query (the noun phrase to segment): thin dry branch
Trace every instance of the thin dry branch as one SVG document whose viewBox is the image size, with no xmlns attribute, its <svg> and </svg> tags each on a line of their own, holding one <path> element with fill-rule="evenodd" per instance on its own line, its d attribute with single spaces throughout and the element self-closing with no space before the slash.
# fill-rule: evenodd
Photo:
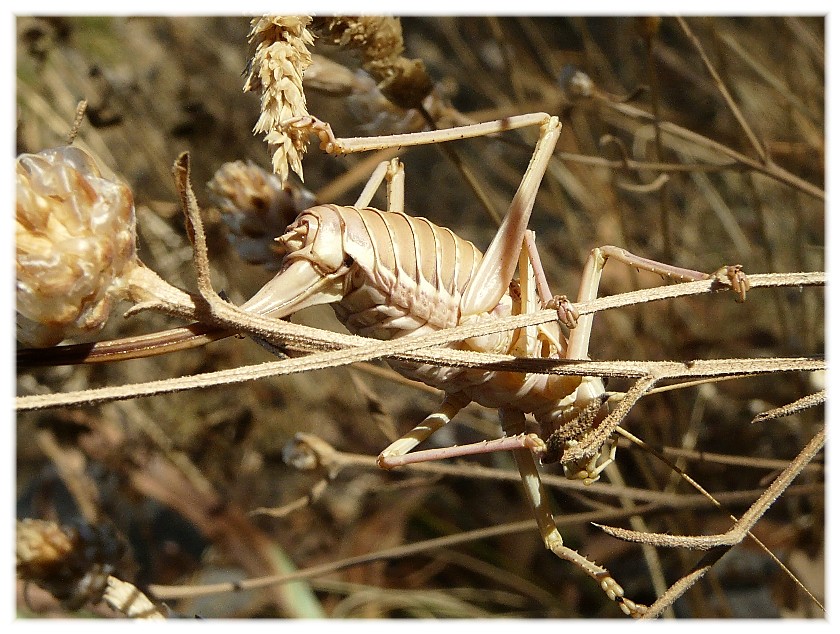
<svg viewBox="0 0 840 634">
<path fill-rule="evenodd" d="M 630 541 L 658 546 L 679 547 L 707 550 L 719 546 L 731 546 L 741 542 L 755 524 L 767 510 L 823 447 L 825 442 L 825 430 L 820 430 L 803 449 L 800 453 L 740 518 L 735 520 L 735 525 L 723 535 L 689 536 L 653 533 L 642 533 L 621 528 L 599 525 L 602 530 L 615 537 Z"/>
<path fill-rule="evenodd" d="M 676 582 L 652 604 L 648 608 L 647 612 L 640 618 L 644 619 L 655 619 L 660 617 L 666 609 L 670 608 L 674 603 L 710 570 L 714 563 L 719 557 L 719 555 L 714 561 L 706 563 L 697 567 Z"/>
<path fill-rule="evenodd" d="M 825 201 L 825 190 L 795 175 L 774 163 L 765 163 L 747 156 L 723 144 L 670 122 L 664 121 L 659 124 L 662 132 L 690 142 L 699 147 L 710 149 L 755 171 L 761 173 L 819 200 Z M 634 120 L 653 122 L 652 114 L 626 103 L 621 103 L 605 98 L 601 101 L 606 107 L 622 115 Z"/>
<path fill-rule="evenodd" d="M 621 361 L 607 362 L 525 359 L 510 356 L 446 349 L 427 351 L 423 349 L 490 333 L 556 320 L 556 311 L 546 310 L 531 314 L 515 316 L 495 321 L 446 329 L 424 336 L 370 344 L 371 340 L 350 335 L 343 335 L 244 313 L 261 324 L 266 323 L 269 332 L 260 331 L 258 336 L 282 345 L 287 339 L 276 337 L 276 333 L 294 333 L 296 344 L 300 339 L 334 347 L 339 342 L 353 347 L 291 359 L 184 377 L 56 394 L 16 397 L 17 412 L 76 405 L 86 405 L 221 385 L 234 384 L 279 375 L 297 373 L 388 357 L 406 361 L 461 367 L 517 370 L 529 372 L 550 372 L 558 374 L 632 377 L 657 376 L 658 380 L 766 373 L 782 371 L 811 371 L 825 369 L 824 361 L 816 359 L 736 359 L 687 362 L 641 362 Z M 698 281 L 624 293 L 576 305 L 580 314 L 659 299 L 709 292 L 714 281 Z M 824 273 L 749 275 L 750 285 L 754 288 L 765 286 L 801 286 L 823 284 L 825 277 Z"/>
<path fill-rule="evenodd" d="M 240 315 L 229 322 L 229 327 L 198 323 L 157 333 L 91 344 L 78 344 L 42 349 L 23 349 L 18 351 L 17 360 L 20 367 L 50 365 L 51 355 L 55 355 L 55 365 L 94 362 L 106 362 L 147 357 L 201 346 L 240 332 L 247 332 L 276 346 L 305 351 L 332 350 L 363 345 L 366 340 L 355 336 L 336 333 L 251 314 L 230 312 L 234 308 L 225 306 L 228 315 Z M 622 293 L 574 305 L 581 315 L 627 306 L 721 290 L 716 280 L 703 280 Z M 432 345 L 442 345 L 470 337 L 556 321 L 557 311 L 544 310 L 522 315 L 507 317 L 491 323 L 461 326 L 440 333 L 449 333 Z M 751 288 L 822 286 L 825 282 L 825 274 L 821 272 L 804 273 L 756 274 L 746 276 Z M 135 313 L 141 310 L 156 309 L 185 319 L 198 318 L 208 319 L 205 311 L 198 310 L 191 301 L 185 302 L 169 298 L 166 303 L 141 304 L 129 313 Z"/>
<path fill-rule="evenodd" d="M 325 575 L 341 570 L 382 560 L 396 559 L 434 551 L 474 541 L 523 532 L 532 532 L 534 527 L 532 518 L 522 521 L 506 523 L 501 525 L 467 531 L 458 534 L 424 540 L 310 567 L 288 574 L 247 579 L 239 581 L 187 586 L 174 586 L 151 584 L 148 589 L 158 600 L 171 600 L 262 588 Z M 631 509 L 601 509 L 579 513 L 570 513 L 556 518 L 556 524 L 560 527 L 599 520 L 624 518 L 636 514 L 647 514 L 661 509 L 658 503 L 645 506 L 637 506 Z M 685 500 L 685 505 L 677 504 L 678 508 L 694 508 L 700 500 L 699 496 L 690 496 L 693 500 Z M 734 504 L 743 498 L 739 494 L 726 494 Z M 809 486 L 803 493 L 812 491 Z"/>
<path fill-rule="evenodd" d="M 580 480 L 572 480 L 564 476 L 542 473 L 541 479 L 545 485 L 561 490 L 585 493 L 588 497 L 605 498 L 625 497 L 634 501 L 647 503 L 661 509 L 674 509 L 693 508 L 711 501 L 709 493 L 691 494 L 677 494 L 627 486 L 619 486 L 602 481 L 586 484 Z M 341 470 L 349 468 L 361 468 L 379 472 L 382 468 L 378 465 L 376 456 L 351 453 L 337 450 L 321 438 L 312 434 L 297 433 L 291 443 L 296 456 L 309 465 L 308 469 L 316 468 L 331 479 L 335 479 Z M 401 473 L 436 478 L 443 477 L 488 480 L 498 482 L 521 482 L 521 477 L 516 470 L 482 466 L 476 463 L 446 462 L 433 461 L 407 464 L 399 468 Z M 715 501 L 723 505 L 738 504 L 754 500 L 763 493 L 765 489 L 750 489 L 720 493 Z M 774 461 L 761 467 L 767 469 L 786 468 L 789 462 Z M 813 485 L 802 485 L 799 494 L 814 490 Z M 626 431 L 619 427 L 618 431 L 626 436 Z"/>
<path fill-rule="evenodd" d="M 760 547 L 781 569 L 821 610 L 825 610 L 824 606 L 787 566 L 760 540 L 750 530 L 779 496 L 790 489 L 792 481 L 809 466 L 811 461 L 824 446 L 825 429 L 818 432 L 794 460 L 786 465 L 782 472 L 739 519 L 729 515 L 735 526 L 724 534 L 705 536 L 681 536 L 622 529 L 595 524 L 607 533 L 620 538 L 641 543 L 648 547 L 653 545 L 702 549 L 712 551 L 700 562 L 715 561 L 732 547 L 748 537 Z M 681 469 L 662 454 L 620 427 L 618 433 L 655 455 L 683 478 L 706 499 L 719 509 L 723 507 L 720 499 L 712 495 Z M 656 614 L 669 606 L 711 568 L 699 564 L 695 570 L 678 581 L 656 601 Z"/>
<path fill-rule="evenodd" d="M 380 358 L 391 357 L 404 361 L 423 363 L 433 362 L 444 366 L 584 376 L 629 377 L 655 374 L 661 379 L 763 374 L 791 371 L 817 371 L 826 369 L 823 359 L 807 358 L 730 359 L 690 362 L 669 361 L 659 362 L 612 361 L 598 362 L 524 359 L 511 356 L 443 349 L 420 351 L 422 347 L 438 345 L 437 341 L 431 344 L 423 337 L 402 346 L 387 346 L 383 349 L 376 345 L 345 351 L 319 353 L 305 357 L 236 368 L 197 375 L 54 394 L 33 395 L 17 397 L 15 403 L 17 412 L 29 411 L 76 405 L 88 405 L 126 399 L 158 395 L 223 385 L 230 385 L 275 376 L 285 375 L 340 366 Z M 403 350 L 419 348 L 410 355 Z"/>
<path fill-rule="evenodd" d="M 753 418 L 752 423 L 757 423 L 784 417 L 797 413 L 809 408 L 814 407 L 824 403 L 827 395 L 826 390 L 820 390 L 820 391 L 810 394 L 791 403 L 759 414 Z"/>
<path fill-rule="evenodd" d="M 691 362 L 643 362 L 619 361 L 607 362 L 525 359 L 510 356 L 445 349 L 426 351 L 422 349 L 508 329 L 556 320 L 556 311 L 545 310 L 529 315 L 523 315 L 475 325 L 460 326 L 420 337 L 373 343 L 364 338 L 337 334 L 266 318 L 272 331 L 304 331 L 312 340 L 334 346 L 336 341 L 351 342 L 353 348 L 319 353 L 304 357 L 191 376 L 57 394 L 24 396 L 16 398 L 16 410 L 22 411 L 105 402 L 243 382 L 277 375 L 290 374 L 389 357 L 419 363 L 435 363 L 445 366 L 551 372 L 558 374 L 639 377 L 653 374 L 660 379 L 692 378 L 791 371 L 825 370 L 825 362 L 814 358 L 740 359 L 707 360 Z M 582 315 L 602 309 L 633 304 L 633 299 L 649 301 L 654 294 L 657 299 L 709 292 L 711 282 L 699 281 L 626 293 L 579 304 L 577 308 Z M 764 286 L 802 286 L 825 282 L 823 273 L 749 276 L 753 288 Z M 275 337 L 260 333 L 263 338 Z"/>
</svg>

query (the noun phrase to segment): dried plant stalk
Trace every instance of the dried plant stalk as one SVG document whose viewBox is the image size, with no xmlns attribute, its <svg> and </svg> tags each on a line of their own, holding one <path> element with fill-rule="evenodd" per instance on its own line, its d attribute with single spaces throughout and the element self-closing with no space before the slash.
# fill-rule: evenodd
<svg viewBox="0 0 840 634">
<path fill-rule="evenodd" d="M 700 361 L 690 364 L 675 362 L 575 362 L 515 358 L 509 355 L 494 355 L 455 350 L 424 351 L 429 347 L 491 333 L 556 320 L 556 311 L 548 310 L 441 330 L 424 336 L 372 342 L 362 337 L 333 333 L 242 311 L 221 299 L 211 285 L 208 254 L 202 219 L 190 182 L 190 157 L 185 152 L 175 163 L 176 182 L 194 245 L 194 262 L 203 304 L 197 307 L 192 300 L 148 303 L 142 308 L 152 308 L 188 319 L 198 319 L 253 335 L 275 345 L 298 345 L 305 349 L 327 351 L 305 357 L 211 373 L 126 386 L 101 388 L 74 393 L 17 397 L 18 411 L 61 406 L 76 403 L 94 403 L 247 381 L 274 375 L 302 372 L 392 356 L 411 361 L 429 362 L 455 367 L 481 367 L 503 364 L 507 370 L 533 372 L 540 368 L 563 374 L 638 377 L 647 380 L 632 398 L 639 398 L 659 380 L 670 378 L 704 377 L 789 370 L 822 370 L 825 363 L 811 359 L 772 359 L 763 364 L 753 360 Z M 719 280 L 710 279 L 637 291 L 578 304 L 576 308 L 582 316 L 609 308 L 718 290 L 727 286 Z M 750 287 L 824 284 L 825 276 L 822 272 L 749 276 Z M 607 420 L 618 426 L 622 412 L 633 404 L 629 399 L 625 407 L 619 407 L 616 416 Z M 582 452 L 597 443 L 593 441 L 577 448 Z"/>
<path fill-rule="evenodd" d="M 624 540 L 663 547 L 680 547 L 694 549 L 707 550 L 720 546 L 731 546 L 741 542 L 755 524 L 811 460 L 823 449 L 825 440 L 825 430 L 821 428 L 801 452 L 750 507 L 740 518 L 731 517 L 735 524 L 725 534 L 696 536 L 650 533 L 602 525 L 597 525 L 608 534 Z"/>
</svg>

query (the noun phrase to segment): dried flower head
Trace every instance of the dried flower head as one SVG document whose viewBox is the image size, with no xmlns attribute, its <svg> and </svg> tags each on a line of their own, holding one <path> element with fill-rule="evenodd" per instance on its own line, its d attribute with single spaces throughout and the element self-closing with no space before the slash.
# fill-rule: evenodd
<svg viewBox="0 0 840 634">
<path fill-rule="evenodd" d="M 56 344 L 69 337 L 89 338 L 104 326 L 113 304 L 125 294 L 124 275 L 137 264 L 135 248 L 135 217 L 132 193 L 126 185 L 113 179 L 104 178 L 92 157 L 78 147 L 64 146 L 38 153 L 20 155 L 17 160 L 16 210 L 17 338 L 24 345 L 42 347 Z"/>
<path fill-rule="evenodd" d="M 378 89 L 392 102 L 403 109 L 418 108 L 433 89 L 433 84 L 425 69 L 422 60 L 405 58 L 400 18 L 384 16 L 335 16 L 315 19 L 313 27 L 318 35 L 338 45 L 356 49 L 361 52 L 363 68 L 378 82 Z"/>
<path fill-rule="evenodd" d="M 283 185 L 278 177 L 250 162 L 237 161 L 223 164 L 208 183 L 208 188 L 214 201 L 219 207 L 223 219 L 230 230 L 229 239 L 241 258 L 247 262 L 261 265 L 272 271 L 279 269 L 282 258 L 275 238 L 284 233 L 287 226 L 291 224 L 300 212 L 315 205 L 315 196 L 303 187 L 290 184 Z"/>
<path fill-rule="evenodd" d="M 18 570 L 22 577 L 29 579 L 46 577 L 51 569 L 59 564 L 73 549 L 73 542 L 70 535 L 53 522 L 32 519 L 28 518 L 17 522 L 16 547 L 16 562 Z"/>
<path fill-rule="evenodd" d="M 67 526 L 60 526 L 53 522 L 27 518 L 17 522 L 16 547 L 16 566 L 18 578 L 33 582 L 50 592 L 69 609 L 77 609 L 86 603 L 100 600 L 107 586 L 107 577 L 119 568 L 125 568 L 131 565 L 127 544 L 109 524 L 94 525 L 79 521 Z"/>
<path fill-rule="evenodd" d="M 261 91 L 261 114 L 254 128 L 254 133 L 266 133 L 264 138 L 274 153 L 272 159 L 273 169 L 285 184 L 290 168 L 303 180 L 301 159 L 306 150 L 306 146 L 310 132 L 307 128 L 287 125 L 290 120 L 308 115 L 303 87 L 303 72 L 311 64 L 311 56 L 307 47 L 313 45 L 313 37 L 307 28 L 312 19 L 307 16 L 263 16 L 252 20 L 249 41 L 254 49 L 243 91 Z"/>
</svg>

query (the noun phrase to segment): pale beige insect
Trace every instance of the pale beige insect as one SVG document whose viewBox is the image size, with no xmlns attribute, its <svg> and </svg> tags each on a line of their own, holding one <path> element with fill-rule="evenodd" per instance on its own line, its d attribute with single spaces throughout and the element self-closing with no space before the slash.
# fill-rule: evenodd
<svg viewBox="0 0 840 634">
<path fill-rule="evenodd" d="M 355 206 L 319 205 L 303 212 L 278 241 L 286 251 L 280 272 L 243 306 L 246 311 L 281 318 L 310 305 L 331 303 L 338 318 L 355 334 L 384 339 L 415 336 L 458 325 L 532 312 L 553 303 L 571 332 L 567 340 L 557 323 L 506 331 L 450 344 L 456 348 L 536 358 L 586 359 L 593 315 L 578 316 L 565 298 L 551 298 L 528 225 L 538 189 L 562 129 L 558 118 L 537 113 L 448 130 L 361 139 L 335 139 L 328 125 L 308 117 L 299 124 L 318 132 L 322 149 L 334 154 L 479 136 L 539 124 L 540 135 L 528 167 L 498 231 L 483 256 L 473 244 L 456 236 L 451 230 L 403 213 L 403 170 L 398 161 L 380 164 Z M 390 362 L 403 375 L 441 389 L 447 394 L 439 409 L 381 453 L 377 462 L 385 469 L 424 460 L 502 450 L 512 450 L 546 548 L 581 567 L 627 615 L 640 616 L 646 608 L 628 599 L 608 571 L 563 544 L 541 483 L 535 457 L 554 462 L 608 414 L 608 398 L 601 378 L 466 369 Z M 464 406 L 473 401 L 499 411 L 505 438 L 473 445 L 408 453 L 453 418 Z M 678 279 L 708 279 L 708 274 L 662 265 L 609 246 L 591 252 L 577 301 L 594 300 L 607 256 Z M 580 459 L 563 465 L 568 477 L 592 483 L 614 456 L 615 445 L 608 441 L 605 447 L 595 446 Z M 388 211 L 367 207 L 382 181 L 387 180 Z M 526 433 L 526 413 L 534 416 L 541 434 Z M 745 284 L 738 268 L 729 272 Z M 513 282 L 518 267 L 519 282 Z"/>
</svg>

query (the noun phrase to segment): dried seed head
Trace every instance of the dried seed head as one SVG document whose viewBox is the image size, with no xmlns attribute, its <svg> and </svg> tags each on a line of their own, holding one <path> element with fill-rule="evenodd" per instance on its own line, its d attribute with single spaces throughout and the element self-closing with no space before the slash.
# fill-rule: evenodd
<svg viewBox="0 0 840 634">
<path fill-rule="evenodd" d="M 16 563 L 18 571 L 22 578 L 29 579 L 43 578 L 48 576 L 50 570 L 59 564 L 73 549 L 73 541 L 70 536 L 56 524 L 52 522 L 27 518 L 17 522 L 16 547 Z"/>
<path fill-rule="evenodd" d="M 384 96 L 398 106 L 407 109 L 419 107 L 433 89 L 433 84 L 422 61 L 403 57 L 404 47 L 400 20 L 396 17 L 368 16 L 336 16 L 327 18 L 319 18 L 313 23 L 313 27 L 319 35 L 338 45 L 356 49 L 361 52 L 363 68 L 378 82 L 378 87 Z"/>
<path fill-rule="evenodd" d="M 241 258 L 247 262 L 264 266 L 269 270 L 278 270 L 282 259 L 281 249 L 275 240 L 292 223 L 299 213 L 316 204 L 314 194 L 300 186 L 283 185 L 278 177 L 249 162 L 237 161 L 223 164 L 208 183 L 208 188 L 215 203 L 219 206 L 223 219 L 230 230 L 229 239 Z"/>
<path fill-rule="evenodd" d="M 89 338 L 104 326 L 113 304 L 125 295 L 124 275 L 136 266 L 134 205 L 130 189 L 123 183 L 103 177 L 91 156 L 77 147 L 64 147 L 19 156 L 16 163 L 17 189 L 16 211 L 17 339 L 24 345 L 40 347 L 54 345 L 69 337 Z"/>
<path fill-rule="evenodd" d="M 362 69 L 353 70 L 315 53 L 304 77 L 305 90 L 313 90 L 344 98 L 347 108 L 361 125 L 361 129 L 368 134 L 375 135 L 399 134 L 424 130 L 428 124 L 426 120 L 416 108 L 407 109 L 397 105 L 383 94 L 374 78 L 366 71 Z M 446 91 L 444 85 L 439 85 L 422 100 L 422 106 L 439 127 L 451 127 L 465 123 L 445 101 Z"/>
<path fill-rule="evenodd" d="M 107 585 L 108 576 L 120 568 L 127 569 L 132 565 L 127 544 L 110 524 L 94 525 L 79 521 L 67 526 L 60 526 L 53 522 L 27 518 L 17 522 L 16 547 L 16 564 L 17 574 L 21 579 L 33 582 L 47 590 L 69 609 L 77 609 L 89 601 L 94 603 L 100 599 Z"/>
<path fill-rule="evenodd" d="M 310 131 L 305 127 L 286 125 L 289 120 L 309 115 L 303 90 L 303 73 L 311 62 L 311 56 L 307 47 L 313 45 L 313 38 L 307 27 L 311 20 L 309 16 L 263 16 L 252 20 L 249 39 L 254 51 L 248 70 L 244 92 L 261 90 L 261 114 L 254 128 L 255 133 L 266 133 L 264 138 L 274 153 L 272 160 L 274 170 L 285 184 L 290 168 L 303 180 L 301 158 L 305 152 Z"/>
</svg>

